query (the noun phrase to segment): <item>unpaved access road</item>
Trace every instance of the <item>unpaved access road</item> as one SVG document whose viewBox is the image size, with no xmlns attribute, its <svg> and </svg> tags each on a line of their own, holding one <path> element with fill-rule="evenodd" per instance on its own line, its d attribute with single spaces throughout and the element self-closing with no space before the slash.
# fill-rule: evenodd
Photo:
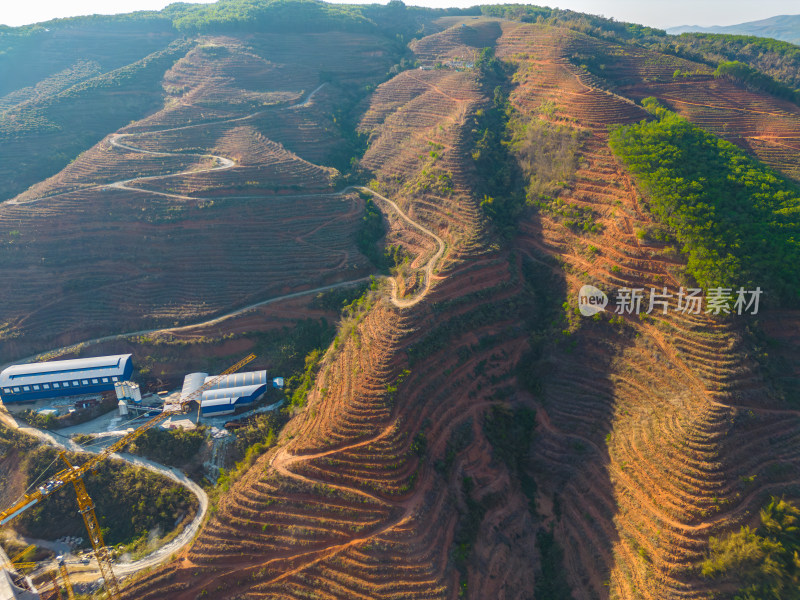
<svg viewBox="0 0 800 600">
<path fill-rule="evenodd" d="M 198 498 L 198 509 L 194 518 L 175 539 L 139 560 L 115 564 L 113 566 L 114 572 L 120 579 L 144 569 L 156 566 L 170 559 L 170 557 L 191 543 L 205 519 L 209 509 L 209 498 L 205 491 L 178 469 L 165 466 L 145 458 L 124 453 L 113 453 L 112 457 L 160 474 L 183 486 Z M 43 442 L 61 449 L 75 452 L 80 451 L 98 453 L 103 447 L 83 448 L 72 440 L 55 433 L 43 431 L 19 421 L 4 409 L 0 407 L 0 420 L 4 425 L 35 437 Z M 105 445 L 112 443 L 115 439 L 108 439 Z"/>
<path fill-rule="evenodd" d="M 400 208 L 395 202 L 375 191 L 363 186 L 355 186 L 351 189 L 356 189 L 363 192 L 371 194 L 373 197 L 378 198 L 392 207 L 403 220 L 435 241 L 438 247 L 436 251 L 423 268 L 424 276 L 424 286 L 421 292 L 412 298 L 406 299 L 397 297 L 397 284 L 393 277 L 389 279 L 392 285 L 392 293 L 391 300 L 394 305 L 400 308 L 405 308 L 413 306 L 423 300 L 431 288 L 433 273 L 446 248 L 445 242 L 435 233 L 412 219 L 405 213 Z M 352 188 L 347 188 L 345 191 Z"/>
</svg>

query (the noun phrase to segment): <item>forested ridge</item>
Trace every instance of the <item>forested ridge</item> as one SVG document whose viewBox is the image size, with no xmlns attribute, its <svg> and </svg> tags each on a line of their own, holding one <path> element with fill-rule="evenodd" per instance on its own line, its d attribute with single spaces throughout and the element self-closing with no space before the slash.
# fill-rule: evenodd
<svg viewBox="0 0 800 600">
<path fill-rule="evenodd" d="M 657 119 L 614 129 L 609 140 L 612 149 L 637 177 L 647 192 L 649 207 L 662 222 L 670 227 L 687 258 L 687 272 L 704 288 L 720 287 L 759 286 L 772 296 L 794 306 L 800 302 L 800 275 L 796 267 L 800 258 L 800 188 L 730 143 L 709 133 L 662 107 L 653 99 L 646 99 L 643 104 Z"/>
<path fill-rule="evenodd" d="M 742 526 L 739 531 L 723 536 L 711 538 L 709 556 L 701 565 L 703 575 L 714 580 L 727 579 L 739 588 L 735 596 L 736 600 L 800 600 L 800 509 L 790 501 L 774 497 L 759 512 L 759 527 Z"/>
<path fill-rule="evenodd" d="M 691 57 L 701 57 L 712 62 L 741 61 L 760 70 L 795 90 L 800 89 L 800 47 L 791 43 L 774 39 L 740 35 L 697 33 L 685 33 L 678 36 L 670 36 L 662 48 Z"/>
</svg>

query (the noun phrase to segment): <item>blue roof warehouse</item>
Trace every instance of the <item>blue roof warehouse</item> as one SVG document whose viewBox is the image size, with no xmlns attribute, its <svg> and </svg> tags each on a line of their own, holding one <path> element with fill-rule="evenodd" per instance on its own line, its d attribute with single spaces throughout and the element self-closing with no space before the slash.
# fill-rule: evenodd
<svg viewBox="0 0 800 600">
<path fill-rule="evenodd" d="M 132 354 L 119 355 L 34 363 L 10 366 L 0 372 L 0 398 L 5 403 L 27 401 L 60 396 L 69 396 L 113 390 L 115 382 L 128 380 L 133 372 Z"/>
</svg>

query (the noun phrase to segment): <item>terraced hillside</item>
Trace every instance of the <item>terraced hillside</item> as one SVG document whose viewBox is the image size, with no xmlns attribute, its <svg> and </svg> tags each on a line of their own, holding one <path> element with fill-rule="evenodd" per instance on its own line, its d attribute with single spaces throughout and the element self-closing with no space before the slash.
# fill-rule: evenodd
<svg viewBox="0 0 800 600">
<path fill-rule="evenodd" d="M 25 293 L 3 290 L 21 316 L 5 324 L 3 352 L 19 356 L 58 329 L 61 343 L 126 326 L 179 324 L 306 286 L 359 277 L 370 268 L 351 242 L 367 196 L 382 211 L 389 228 L 385 242 L 404 260 L 348 310 L 317 371 L 305 403 L 297 403 L 276 445 L 260 457 L 225 491 L 194 545 L 172 561 L 125 584 L 124 597 L 138 600 L 214 598 L 503 599 L 551 598 L 706 599 L 733 589 L 699 574 L 711 538 L 755 522 L 769 496 L 800 497 L 800 413 L 791 397 L 800 372 L 796 339 L 800 314 L 789 308 L 729 319 L 677 311 L 580 317 L 575 297 L 584 283 L 608 290 L 688 287 L 682 254 L 656 238 L 659 229 L 635 180 L 609 148 L 609 128 L 651 118 L 636 100 L 654 95 L 686 118 L 739 144 L 790 177 L 798 177 L 791 152 L 779 153 L 800 125 L 796 107 L 713 77 L 707 65 L 551 25 L 463 15 L 427 25 L 440 30 L 410 42 L 403 69 L 361 97 L 351 89 L 388 67 L 387 40 L 365 34 L 218 35 L 201 38 L 164 76 L 165 108 L 113 133 L 61 172 L 0 207 L 4 227 L 18 227 L 2 251 L 29 277 Z M 252 349 L 249 339 L 224 336 L 265 327 L 277 316 L 265 310 L 163 335 L 220 335 L 212 343 L 226 356 Z M 124 247 L 136 268 L 135 290 L 118 286 L 119 264 L 91 232 L 111 224 L 148 242 Z M 68 259 L 63 281 L 86 281 L 92 287 L 46 297 L 45 274 L 67 240 L 87 255 L 87 263 Z M 367 146 L 355 169 L 369 184 L 350 187 L 340 181 L 341 148 L 358 146 L 342 124 L 344 105 Z M 479 195 L 488 176 L 481 152 L 516 158 L 506 188 Z M 530 197 L 508 224 L 490 220 L 492 205 L 522 201 L 517 175 L 527 175 Z M 481 129 L 490 117 L 508 124 L 511 141 L 498 132 L 494 147 Z M 107 279 L 80 279 L 81 265 L 104 266 Z M 165 254 L 173 260 L 168 271 L 156 268 Z M 60 228 L 40 229 L 43 217 Z"/>
<path fill-rule="evenodd" d="M 672 110 L 704 128 L 739 145 L 770 166 L 797 180 L 800 176 L 798 115 L 800 110 L 795 103 L 751 90 L 726 78 L 715 79 L 709 66 L 673 56 L 608 42 L 574 33 L 566 46 L 566 58 L 579 65 L 582 60 L 590 62 L 583 70 L 582 77 L 591 79 L 596 87 L 615 90 L 624 96 L 638 101 L 649 96 L 657 98 Z"/>
<path fill-rule="evenodd" d="M 798 466 L 794 452 L 781 452 L 775 444 L 788 443 L 797 434 L 798 412 L 778 406 L 744 342 L 743 324 L 716 321 L 707 316 L 655 312 L 647 319 L 626 318 L 616 331 L 597 331 L 584 327 L 578 334 L 575 353 L 544 384 L 539 422 L 547 424 L 536 446 L 536 461 L 563 475 L 550 481 L 548 493 L 557 494 L 562 507 L 555 530 L 563 545 L 575 597 L 709 598 L 712 584 L 699 578 L 695 565 L 705 555 L 708 537 L 750 519 L 769 495 L 796 491 Z M 674 257 L 658 244 L 635 235 L 653 224 L 632 181 L 607 148 L 607 125 L 642 119 L 642 111 L 623 97 L 604 91 L 593 76 L 567 60 L 576 49 L 589 53 L 603 44 L 576 33 L 533 26 L 509 27 L 498 45 L 498 53 L 519 64 L 520 83 L 511 100 L 526 113 L 582 130 L 581 165 L 563 202 L 589 210 L 603 229 L 600 235 L 576 235 L 557 214 L 543 215 L 525 224 L 517 246 L 532 258 L 556 254 L 564 263 L 572 296 L 584 282 L 610 288 L 633 287 L 678 289 Z M 678 58 L 641 52 L 614 63 L 631 78 L 648 73 L 648 81 L 657 81 L 686 65 Z M 720 83 L 694 77 L 690 83 L 680 85 L 682 98 L 688 98 L 687 89 L 713 89 Z M 789 111 L 761 116 L 774 129 L 784 122 L 800 123 Z M 733 110 L 748 111 L 747 94 L 742 93 Z M 556 109 L 546 117 L 538 107 L 553 102 Z M 609 57 L 619 49 L 609 44 L 602 48 Z"/>
<path fill-rule="evenodd" d="M 194 322 L 218 313 L 301 289 L 364 276 L 371 268 L 353 242 L 363 208 L 356 194 L 338 194 L 337 169 L 319 163 L 337 164 L 335 153 L 347 148 L 331 115 L 352 104 L 352 79 L 357 72 L 362 83 L 381 78 L 388 68 L 389 54 L 381 37 L 367 35 L 343 36 L 335 32 L 313 36 L 289 35 L 205 38 L 192 46 L 163 76 L 164 107 L 108 136 L 60 172 L 0 205 L 0 233 L 4 279 L 16 283 L 2 288 L 2 360 L 8 360 L 91 337 Z"/>
<path fill-rule="evenodd" d="M 401 212 L 445 240 L 448 251 L 437 261 L 434 289 L 424 296 L 412 285 L 394 287 L 398 296 L 421 301 L 399 309 L 387 296 L 389 288 L 372 298 L 370 309 L 354 318 L 328 353 L 306 409 L 284 430 L 286 444 L 262 457 L 221 501 L 219 510 L 186 558 L 133 584 L 130 595 L 140 598 L 214 596 L 306 597 L 313 593 L 332 598 L 447 598 L 467 579 L 467 567 L 455 570 L 448 554 L 454 540 L 466 536 L 473 545 L 465 511 L 478 499 L 497 498 L 481 526 L 494 540 L 513 538 L 499 555 L 491 545 L 482 550 L 492 573 L 480 573 L 468 584 L 492 598 L 500 588 L 504 597 L 522 597 L 532 584 L 535 557 L 525 546 L 534 542 L 524 495 L 509 486 L 510 478 L 493 460 L 481 426 L 484 412 L 509 384 L 508 366 L 524 348 L 524 337 L 514 324 L 523 301 L 517 264 L 487 248 L 479 207 L 470 193 L 469 115 L 486 102 L 474 72 L 407 70 L 378 88 L 369 100 L 360 126 L 371 138 L 362 165 L 374 172 L 382 193 L 396 201 Z M 405 245 L 412 256 L 412 272 L 436 256 L 434 240 L 409 225 L 393 207 L 376 198 L 393 226 L 389 238 Z M 465 498 L 462 493 L 466 473 L 475 474 L 476 486 Z M 447 172 L 449 185 L 440 186 L 427 175 Z M 517 571 L 511 557 L 521 557 L 528 568 Z M 491 531 L 502 523 L 503 533 Z"/>
<path fill-rule="evenodd" d="M 484 39 L 497 27 L 496 54 L 517 67 L 510 99 L 520 119 L 537 119 L 578 132 L 577 171 L 560 198 L 565 210 L 543 210 L 522 220 L 512 248 L 499 251 L 486 242 L 489 230 L 472 191 L 477 175 L 470 159 L 472 116 L 490 104 L 475 70 L 406 70 L 378 88 L 365 105 L 360 128 L 370 137 L 362 165 L 373 173 L 381 193 L 394 199 L 403 211 L 447 241 L 431 292 L 410 308 L 398 308 L 380 294 L 329 351 L 306 409 L 289 424 L 278 447 L 262 457 L 221 501 L 220 510 L 187 556 L 130 587 L 130 597 L 220 597 L 437 598 L 542 598 L 553 583 L 552 546 L 543 542 L 549 531 L 563 552 L 563 573 L 574 598 L 709 598 L 716 584 L 699 576 L 696 564 L 706 555 L 709 537 L 750 521 L 769 494 L 794 494 L 800 473 L 795 452 L 799 413 L 780 404 L 752 356 L 742 324 L 681 313 L 574 323 L 563 334 L 546 326 L 585 282 L 608 288 L 680 286 L 681 260 L 664 246 L 635 234 L 654 225 L 633 180 L 608 149 L 608 125 L 633 123 L 648 116 L 614 84 L 577 65 L 574 54 L 591 50 L 601 42 L 567 29 L 483 19 L 465 34 L 459 25 L 415 42 L 413 47 L 430 63 L 477 54 L 469 38 Z M 689 66 L 685 60 L 638 50 L 619 59 L 629 76 L 657 80 Z M 504 410 L 536 410 L 536 434 L 513 453 L 493 434 Z M 389 239 L 405 245 L 420 268 L 436 249 L 429 238 L 407 227 L 392 208 L 382 205 L 393 227 Z M 566 214 L 580 214 L 596 226 L 590 234 L 573 226 Z M 414 269 L 395 277 L 414 298 Z M 534 341 L 544 336 L 547 356 L 536 355 Z M 692 85 L 719 83 L 697 75 Z"/>
</svg>

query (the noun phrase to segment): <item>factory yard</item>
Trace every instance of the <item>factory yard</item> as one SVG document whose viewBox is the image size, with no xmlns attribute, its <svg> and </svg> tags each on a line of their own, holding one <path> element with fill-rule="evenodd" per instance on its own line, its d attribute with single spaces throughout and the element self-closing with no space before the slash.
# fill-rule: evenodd
<svg viewBox="0 0 800 600">
<path fill-rule="evenodd" d="M 83 367 L 112 357 L 98 357 L 9 367 L 0 374 L 7 387 L 2 388 L 7 402 L 0 403 L 0 423 L 11 429 L 30 435 L 48 446 L 71 452 L 87 452 L 120 460 L 157 473 L 182 486 L 197 498 L 198 509 L 175 523 L 176 529 L 168 535 L 148 536 L 147 544 L 132 555 L 118 548 L 106 547 L 115 561 L 101 564 L 91 550 L 85 550 L 84 539 L 75 537 L 43 540 L 8 531 L 6 541 L 49 550 L 56 555 L 38 562 L 28 576 L 39 581 L 45 572 L 58 568 L 60 559 L 69 567 L 72 584 L 84 592 L 93 592 L 107 579 L 109 567 L 118 581 L 146 568 L 157 566 L 189 544 L 199 531 L 208 511 L 209 499 L 204 489 L 180 469 L 120 451 L 145 431 L 180 429 L 193 432 L 202 424 L 203 444 L 182 468 L 192 466 L 193 477 L 215 485 L 226 464 L 227 448 L 236 437 L 225 426 L 278 408 L 284 401 L 272 399 L 268 389 L 282 386 L 282 379 L 268 381 L 266 370 L 210 376 L 206 373 L 188 374 L 181 389 L 141 395 L 138 385 L 129 381 L 107 381 L 104 388 L 88 393 L 47 397 L 48 393 L 60 386 L 72 392 L 72 380 Z M 28 489 L 26 498 L 47 497 L 68 484 L 60 473 L 34 487 L 35 481 Z M 3 512 L 3 523 L 15 517 L 16 511 Z M 21 399 L 24 393 L 45 397 Z M 30 507 L 21 499 L 22 511 Z M 3 562 L 12 562 L 6 555 Z"/>
</svg>

